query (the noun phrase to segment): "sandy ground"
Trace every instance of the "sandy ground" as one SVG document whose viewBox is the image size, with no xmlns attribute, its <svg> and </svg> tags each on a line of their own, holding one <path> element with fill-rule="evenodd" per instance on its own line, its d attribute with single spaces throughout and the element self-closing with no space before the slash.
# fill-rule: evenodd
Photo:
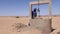
<svg viewBox="0 0 60 34">
<path fill-rule="evenodd" d="M 17 18 L 15 17 L 0 17 L 0 34 L 9 34 L 10 31 L 11 34 L 15 34 L 16 32 L 15 33 L 11 32 L 12 26 L 13 24 L 18 23 L 22 23 L 27 25 L 28 21 L 29 23 L 28 18 L 24 17 Z"/>
<path fill-rule="evenodd" d="M 20 32 L 18 32 L 16 30 L 14 31 L 13 26 L 12 25 L 16 23 L 22 23 L 26 25 L 29 23 L 29 18 L 28 17 L 20 17 L 20 18 L 16 18 L 16 17 L 0 17 L 0 34 L 21 34 Z M 57 30 L 60 30 L 60 16 L 57 16 L 57 17 L 53 17 L 53 19 L 52 19 L 52 27 Z M 31 33 L 34 33 L 35 34 L 39 33 L 40 31 L 39 30 L 35 31 L 36 29 L 33 29 L 33 31 L 31 31 Z M 27 32 L 25 30 L 24 33 L 21 33 L 23 34 Z M 30 31 L 30 29 L 28 29 Z M 36 32 L 36 33 L 33 32 Z M 45 17 L 44 17 L 45 18 Z M 30 33 L 30 32 L 29 33 Z"/>
</svg>

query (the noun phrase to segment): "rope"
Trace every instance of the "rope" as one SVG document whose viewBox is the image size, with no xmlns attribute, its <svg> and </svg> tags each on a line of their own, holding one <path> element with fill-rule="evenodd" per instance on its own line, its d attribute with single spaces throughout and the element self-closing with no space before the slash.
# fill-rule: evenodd
<svg viewBox="0 0 60 34">
<path fill-rule="evenodd" d="M 39 0 L 38 1 L 38 10 L 39 8 Z"/>
<path fill-rule="evenodd" d="M 40 14 L 39 5 L 39 0 L 38 1 L 38 8 L 39 16 L 40 18 Z"/>
</svg>

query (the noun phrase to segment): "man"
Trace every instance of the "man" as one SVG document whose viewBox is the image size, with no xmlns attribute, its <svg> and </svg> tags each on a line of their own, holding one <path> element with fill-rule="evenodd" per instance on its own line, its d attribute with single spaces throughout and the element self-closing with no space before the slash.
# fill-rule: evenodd
<svg viewBox="0 0 60 34">
<path fill-rule="evenodd" d="M 36 9 L 35 7 L 34 10 L 32 12 L 32 19 L 33 19 L 38 16 L 37 15 Z"/>
</svg>

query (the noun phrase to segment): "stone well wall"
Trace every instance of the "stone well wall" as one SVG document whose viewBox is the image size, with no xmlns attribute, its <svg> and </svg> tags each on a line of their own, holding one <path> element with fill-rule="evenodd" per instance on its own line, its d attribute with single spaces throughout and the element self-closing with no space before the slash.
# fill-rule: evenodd
<svg viewBox="0 0 60 34">
<path fill-rule="evenodd" d="M 38 18 L 40 19 L 31 19 L 30 22 L 30 27 L 32 28 L 36 28 L 42 31 L 46 34 L 49 34 L 50 33 L 52 28 L 51 27 L 50 19 L 42 19 Z"/>
</svg>

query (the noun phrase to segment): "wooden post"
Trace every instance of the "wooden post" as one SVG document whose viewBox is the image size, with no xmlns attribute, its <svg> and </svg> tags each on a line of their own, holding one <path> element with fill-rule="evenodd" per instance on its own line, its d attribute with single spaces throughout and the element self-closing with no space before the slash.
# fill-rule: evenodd
<svg viewBox="0 0 60 34">
<path fill-rule="evenodd" d="M 49 3 L 49 18 L 52 19 L 52 1 L 50 0 Z"/>
<path fill-rule="evenodd" d="M 32 19 L 32 4 L 29 4 L 30 8 L 30 19 Z"/>
</svg>

